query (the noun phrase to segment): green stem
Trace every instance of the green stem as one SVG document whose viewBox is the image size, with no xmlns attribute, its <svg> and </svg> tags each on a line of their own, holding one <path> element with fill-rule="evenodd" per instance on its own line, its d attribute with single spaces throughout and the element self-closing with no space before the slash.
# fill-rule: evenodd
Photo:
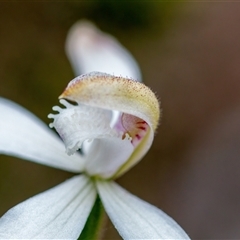
<svg viewBox="0 0 240 240">
<path fill-rule="evenodd" d="M 98 196 L 93 207 L 91 212 L 88 218 L 83 230 L 78 239 L 79 240 L 94 240 L 101 239 L 101 227 L 104 223 L 105 215 L 104 209 L 100 199 L 99 196 Z"/>
</svg>

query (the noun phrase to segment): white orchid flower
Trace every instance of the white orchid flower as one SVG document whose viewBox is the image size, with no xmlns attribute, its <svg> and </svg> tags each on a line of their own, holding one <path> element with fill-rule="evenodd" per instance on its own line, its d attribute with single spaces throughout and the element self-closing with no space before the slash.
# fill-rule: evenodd
<svg viewBox="0 0 240 240">
<path fill-rule="evenodd" d="M 0 239 L 23 238 L 32 239 L 36 238 L 47 239 L 77 239 L 85 224 L 98 194 L 108 215 L 121 236 L 125 239 L 188 239 L 188 237 L 176 222 L 159 209 L 143 201 L 123 189 L 113 181 L 139 161 L 148 150 L 152 143 L 155 130 L 157 126 L 159 117 L 159 106 L 158 101 L 152 91 L 141 83 L 124 78 L 96 72 L 80 76 L 71 81 L 60 97 L 68 100 L 77 102 L 77 105 L 70 104 L 65 100 L 59 100 L 66 108 L 54 107 L 58 114 L 49 114 L 53 121 L 51 126 L 55 128 L 61 137 L 65 145 L 66 151 L 70 156 L 64 153 L 63 143 L 33 115 L 21 107 L 5 99 L 0 99 L 1 122 L 0 129 L 0 152 L 7 154 L 77 173 L 82 173 L 51 189 L 21 203 L 10 210 L 0 219 Z M 76 152 L 85 141 L 89 141 L 87 150 L 83 156 Z M 120 112 L 119 118 L 112 122 L 112 109 Z"/>
<path fill-rule="evenodd" d="M 143 84 L 128 78 L 97 72 L 92 72 L 78 77 L 70 82 L 60 98 L 60 102 L 64 107 L 56 106 L 52 109 L 58 113 L 48 115 L 54 121 L 49 125 L 57 130 L 62 141 L 34 115 L 20 106 L 4 98 L 0 98 L 0 153 L 14 156 L 71 172 L 76 173 L 74 177 L 62 183 L 19 204 L 11 209 L 0 218 L 0 239 L 77 239 L 83 230 L 98 195 L 107 213 L 120 235 L 125 239 L 190 239 L 183 229 L 171 218 L 158 208 L 138 198 L 119 186 L 114 180 L 123 174 L 141 160 L 151 146 L 158 123 L 160 113 L 158 101 L 153 92 Z M 139 72 L 136 64 L 131 65 L 132 59 L 124 49 L 120 55 L 121 49 L 113 38 L 110 42 L 114 43 L 105 47 L 116 45 L 115 55 L 112 51 L 98 49 L 98 59 L 103 59 L 101 51 L 109 53 L 109 58 L 112 62 L 112 69 L 117 74 L 126 74 L 131 77 L 138 77 Z M 88 71 L 95 67 L 88 63 L 80 71 Z M 109 74 L 109 64 L 107 60 L 99 70 L 105 69 Z M 99 35 L 90 36 L 102 36 L 104 41 L 110 38 L 99 31 Z M 75 63 L 82 52 L 74 56 Z M 79 65 L 75 64 L 75 70 L 79 71 Z M 72 51 L 68 56 L 72 56 L 76 53 Z M 84 154 L 78 153 L 81 147 Z M 126 59 L 126 66 L 123 65 Z"/>
</svg>

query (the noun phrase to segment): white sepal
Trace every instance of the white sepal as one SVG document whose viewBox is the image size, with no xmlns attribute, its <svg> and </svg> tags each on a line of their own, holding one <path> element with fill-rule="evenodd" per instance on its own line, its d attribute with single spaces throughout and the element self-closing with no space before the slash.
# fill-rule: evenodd
<svg viewBox="0 0 240 240">
<path fill-rule="evenodd" d="M 17 157 L 50 166 L 73 172 L 80 172 L 83 168 L 84 162 L 80 154 L 70 157 L 66 155 L 64 146 L 61 140 L 42 122 L 35 116 L 27 110 L 12 101 L 2 98 L 0 98 L 0 114 L 1 112 L 0 121 L 0 153 Z"/>
<path fill-rule="evenodd" d="M 136 61 L 126 48 L 124 48 L 113 36 L 104 33 L 98 29 L 95 25 L 88 21 L 83 20 L 74 24 L 70 30 L 67 37 L 66 44 L 66 52 L 69 59 L 71 63 L 76 75 L 84 74 L 89 72 L 96 71 L 107 72 L 105 73 L 113 74 L 117 76 L 121 76 L 133 78 L 136 80 L 141 81 L 141 73 Z"/>
<path fill-rule="evenodd" d="M 103 203 L 105 209 L 111 220 L 121 236 L 125 239 L 190 239 L 184 231 L 175 221 L 162 211 L 156 207 L 146 202 L 131 194 L 121 187 L 114 182 L 97 180 L 96 183 L 99 195 Z"/>
<path fill-rule="evenodd" d="M 77 239 L 79 236 L 84 226 L 92 208 L 96 198 L 96 190 L 91 181 L 88 177 L 82 175 L 74 177 L 55 187 L 49 190 L 35 196 L 19 204 L 7 212 L 0 220 L 0 239 Z"/>
</svg>

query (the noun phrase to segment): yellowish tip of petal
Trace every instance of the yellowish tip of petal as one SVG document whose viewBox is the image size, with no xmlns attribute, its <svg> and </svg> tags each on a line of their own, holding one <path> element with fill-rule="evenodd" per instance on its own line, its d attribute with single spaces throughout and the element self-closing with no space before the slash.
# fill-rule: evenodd
<svg viewBox="0 0 240 240">
<path fill-rule="evenodd" d="M 160 114 L 160 108 L 158 100 L 153 92 L 148 87 L 141 83 L 128 78 L 118 77 L 111 75 L 97 72 L 93 72 L 93 73 L 82 75 L 72 80 L 64 91 L 59 98 L 64 98 L 68 100 L 73 101 L 91 106 L 112 110 L 116 110 L 125 113 L 131 114 L 140 118 L 147 122 L 151 128 L 155 131 L 158 125 Z"/>
</svg>

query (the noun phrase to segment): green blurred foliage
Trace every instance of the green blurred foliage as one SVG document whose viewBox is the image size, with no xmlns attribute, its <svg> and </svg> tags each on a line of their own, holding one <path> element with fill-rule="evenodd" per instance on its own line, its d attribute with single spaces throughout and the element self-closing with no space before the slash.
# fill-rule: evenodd
<svg viewBox="0 0 240 240">
<path fill-rule="evenodd" d="M 79 240 L 95 240 L 102 239 L 102 228 L 104 227 L 105 223 L 106 217 L 103 206 L 99 197 L 98 195 L 97 198 L 92 209 L 90 214 L 88 218 L 84 228 L 78 239 Z"/>
</svg>

